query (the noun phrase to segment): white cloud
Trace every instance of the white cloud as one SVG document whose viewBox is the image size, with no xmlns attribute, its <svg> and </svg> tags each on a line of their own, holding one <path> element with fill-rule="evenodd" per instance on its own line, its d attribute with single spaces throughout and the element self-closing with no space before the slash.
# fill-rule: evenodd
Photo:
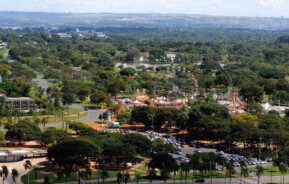
<svg viewBox="0 0 289 184">
<path fill-rule="evenodd" d="M 274 6 L 280 5 L 284 3 L 286 1 L 284 0 L 261 0 L 261 5 L 265 7 Z"/>
</svg>

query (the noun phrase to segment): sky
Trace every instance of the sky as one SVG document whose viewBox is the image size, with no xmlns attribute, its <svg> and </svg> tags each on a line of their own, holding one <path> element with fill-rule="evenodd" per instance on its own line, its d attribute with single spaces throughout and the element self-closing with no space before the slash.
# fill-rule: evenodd
<svg viewBox="0 0 289 184">
<path fill-rule="evenodd" d="M 105 12 L 114 13 L 179 13 L 194 14 L 236 16 L 254 16 L 267 17 L 271 16 L 278 17 L 289 17 L 289 0 L 0 0 L 0 10 L 9 11 L 59 12 L 88 13 L 101 13 Z"/>
</svg>

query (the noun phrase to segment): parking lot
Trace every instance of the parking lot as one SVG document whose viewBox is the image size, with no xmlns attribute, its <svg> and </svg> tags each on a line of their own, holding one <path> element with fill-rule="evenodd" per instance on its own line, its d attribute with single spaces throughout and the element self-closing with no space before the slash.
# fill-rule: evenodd
<svg viewBox="0 0 289 184">
<path fill-rule="evenodd" d="M 210 149 L 211 145 L 205 143 L 201 143 L 194 141 L 190 142 L 192 143 L 187 144 L 183 141 L 180 141 L 176 139 L 176 138 L 172 136 L 168 136 L 165 134 L 152 131 L 140 132 L 133 131 L 129 130 L 113 129 L 115 130 L 110 130 L 108 131 L 119 132 L 123 134 L 134 133 L 135 133 L 144 135 L 152 141 L 161 140 L 163 140 L 165 144 L 169 144 L 173 146 L 176 150 L 175 153 L 171 153 L 172 156 L 177 160 L 181 162 L 190 162 L 190 159 L 185 156 L 190 155 L 191 155 L 195 153 L 205 153 L 212 152 L 218 154 L 222 156 L 227 160 L 233 160 L 236 167 L 240 166 L 242 161 L 244 161 L 249 167 L 253 167 L 259 165 L 270 165 L 270 164 L 272 160 L 271 158 L 267 158 L 266 160 L 260 160 L 256 158 L 253 158 L 247 159 L 241 155 L 235 154 L 224 153 L 223 151 L 218 151 L 215 149 L 211 148 Z"/>
</svg>

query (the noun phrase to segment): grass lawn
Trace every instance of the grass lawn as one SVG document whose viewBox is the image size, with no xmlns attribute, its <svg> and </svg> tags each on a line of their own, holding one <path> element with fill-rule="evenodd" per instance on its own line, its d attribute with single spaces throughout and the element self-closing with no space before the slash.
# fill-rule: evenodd
<svg viewBox="0 0 289 184">
<path fill-rule="evenodd" d="M 272 176 L 279 176 L 283 175 L 279 172 L 278 166 L 264 166 L 264 174 L 262 175 L 267 176 L 271 176 L 272 173 Z M 254 168 L 250 168 L 250 170 L 252 173 L 253 175 L 256 170 L 255 166 Z M 289 175 L 289 173 L 286 174 Z"/>
<path fill-rule="evenodd" d="M 203 176 L 201 173 L 197 172 L 194 174 L 194 178 L 196 179 L 205 178 L 211 178 L 211 177 L 209 172 L 205 173 L 203 173 Z M 212 177 L 213 179 L 220 178 L 224 178 L 227 177 L 223 174 L 219 172 L 213 171 L 212 172 Z M 188 180 L 193 178 L 193 174 L 191 173 L 187 175 L 187 178 Z M 178 175 L 175 175 L 177 176 L 174 178 L 178 180 L 182 178 L 182 177 L 179 173 Z M 183 174 L 183 180 L 185 178 L 185 174 Z"/>
<path fill-rule="evenodd" d="M 50 179 L 50 183 L 61 183 L 77 181 L 77 174 L 76 172 L 72 173 L 71 174 L 69 177 L 64 177 L 59 180 L 58 181 L 57 175 L 56 173 L 52 174 L 53 173 L 45 173 L 37 172 L 37 179 L 35 176 L 35 171 L 33 170 L 29 172 L 29 183 L 31 184 L 36 184 L 43 183 L 44 177 L 48 176 Z M 97 171 L 93 171 L 91 178 L 87 178 L 87 180 L 93 180 L 98 179 L 98 173 Z M 109 178 L 115 178 L 117 175 L 117 171 L 108 171 L 109 175 Z M 21 181 L 25 184 L 27 184 L 28 182 L 28 174 L 21 177 Z"/>
<path fill-rule="evenodd" d="M 205 179 L 209 179 L 210 177 L 209 173 L 204 173 L 203 176 L 201 174 L 196 172 L 194 176 L 194 180 L 201 179 L 201 178 Z M 221 178 L 225 178 L 225 175 L 221 173 L 213 171 L 212 174 L 212 179 Z M 174 177 L 172 176 L 168 179 L 166 180 L 180 180 L 182 179 L 184 181 L 186 177 L 183 174 L 183 177 L 180 176 L 179 174 Z M 192 181 L 193 175 L 192 173 L 187 175 L 187 183 L 191 183 L 189 182 Z M 144 176 L 143 176 L 137 181 L 142 182 L 148 182 L 149 180 Z M 162 181 L 162 178 L 158 177 L 158 178 L 153 179 L 153 181 Z M 130 183 L 137 182 L 136 179 L 132 179 L 129 181 Z M 115 183 L 117 182 L 108 182 L 112 184 Z M 131 176 L 131 178 L 135 177 L 133 176 Z"/>
<path fill-rule="evenodd" d="M 89 114 L 85 111 L 84 111 L 77 109 L 69 109 L 68 112 L 68 117 L 66 117 L 66 113 L 63 114 L 65 114 L 64 118 L 64 122 L 65 120 L 68 121 L 75 121 L 82 118 L 84 118 Z M 62 117 L 60 116 L 56 116 L 54 117 L 53 115 L 49 115 L 50 117 L 49 116 L 47 124 L 58 123 L 62 122 Z M 28 119 L 33 120 L 34 118 L 34 116 L 30 116 L 29 118 L 28 116 Z M 3 122 L 7 122 L 7 118 L 3 118 Z M 22 118 L 20 116 L 20 119 L 25 119 L 24 117 Z M 12 118 L 13 123 L 14 122 L 14 118 Z M 16 117 L 16 123 L 17 121 L 18 117 L 17 119 Z M 40 116 L 36 116 L 37 118 Z"/>
</svg>

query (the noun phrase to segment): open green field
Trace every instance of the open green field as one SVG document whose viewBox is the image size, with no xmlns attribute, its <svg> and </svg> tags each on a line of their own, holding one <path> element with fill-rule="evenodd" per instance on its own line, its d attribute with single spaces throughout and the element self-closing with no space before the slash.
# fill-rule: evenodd
<svg viewBox="0 0 289 184">
<path fill-rule="evenodd" d="M 266 176 L 271 176 L 272 173 L 272 176 L 279 176 L 283 175 L 279 172 L 278 166 L 264 166 L 264 171 L 263 175 Z M 251 173 L 252 173 L 256 172 L 256 168 L 250 168 Z M 288 175 L 289 175 L 289 173 L 285 174 Z"/>
<path fill-rule="evenodd" d="M 82 118 L 84 118 L 89 114 L 85 111 L 84 111 L 77 109 L 69 109 L 68 111 L 68 115 L 67 117 L 65 111 L 64 113 L 63 120 L 66 121 L 75 121 Z M 59 115 L 49 115 L 47 124 L 58 123 L 62 122 L 62 117 Z M 37 115 L 37 116 L 19 117 L 13 117 L 12 120 L 14 122 L 16 122 L 22 119 L 27 119 L 27 118 L 33 121 L 35 117 L 41 119 L 47 116 L 43 115 Z M 7 118 L 3 118 L 3 122 L 7 122 Z"/>
</svg>

